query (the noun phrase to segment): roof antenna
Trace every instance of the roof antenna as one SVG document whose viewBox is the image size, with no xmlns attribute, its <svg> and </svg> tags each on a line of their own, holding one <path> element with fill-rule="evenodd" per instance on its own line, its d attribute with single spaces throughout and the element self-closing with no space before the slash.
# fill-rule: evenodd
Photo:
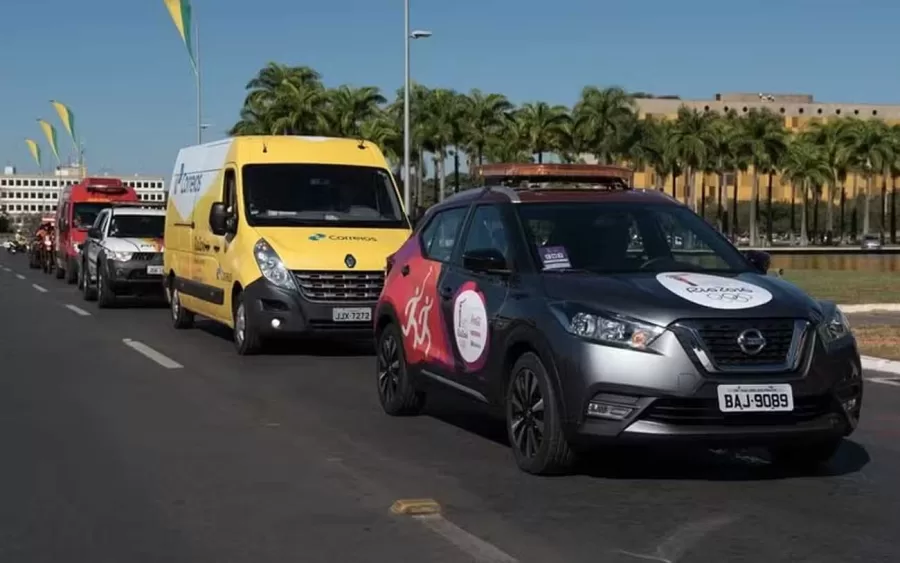
<svg viewBox="0 0 900 563">
<path fill-rule="evenodd" d="M 358 143 L 358 148 L 362 150 L 366 149 L 365 140 L 366 139 L 359 139 Z"/>
<path fill-rule="evenodd" d="M 267 146 L 265 141 L 263 141 L 263 147 L 262 151 L 264 154 L 267 153 Z"/>
</svg>

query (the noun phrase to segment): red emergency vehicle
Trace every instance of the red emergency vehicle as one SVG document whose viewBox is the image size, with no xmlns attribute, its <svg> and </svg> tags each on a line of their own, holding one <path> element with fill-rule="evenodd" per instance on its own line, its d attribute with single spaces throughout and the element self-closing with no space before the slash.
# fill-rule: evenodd
<svg viewBox="0 0 900 563">
<path fill-rule="evenodd" d="M 77 280 L 79 245 L 85 242 L 88 230 L 93 224 L 100 211 L 111 206 L 115 203 L 139 202 L 135 189 L 124 184 L 120 178 L 88 177 L 78 183 L 64 188 L 58 201 L 56 220 L 56 256 L 57 264 L 56 277 L 60 279 L 65 278 L 67 283 L 74 284 Z"/>
</svg>

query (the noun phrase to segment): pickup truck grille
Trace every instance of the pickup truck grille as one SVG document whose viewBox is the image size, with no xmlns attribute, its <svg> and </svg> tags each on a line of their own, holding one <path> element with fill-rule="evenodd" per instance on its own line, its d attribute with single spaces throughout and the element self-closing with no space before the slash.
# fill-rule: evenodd
<svg viewBox="0 0 900 563">
<path fill-rule="evenodd" d="M 377 301 L 383 288 L 385 277 L 384 272 L 380 271 L 347 272 L 333 271 L 294 271 L 293 274 L 302 294 L 307 300 L 315 302 L 372 302 Z"/>
</svg>

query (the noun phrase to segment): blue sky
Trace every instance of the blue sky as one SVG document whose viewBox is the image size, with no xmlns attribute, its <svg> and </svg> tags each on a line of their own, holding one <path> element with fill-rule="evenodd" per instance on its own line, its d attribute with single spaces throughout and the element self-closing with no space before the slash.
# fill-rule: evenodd
<svg viewBox="0 0 900 563">
<path fill-rule="evenodd" d="M 413 0 L 412 27 L 433 30 L 434 37 L 413 43 L 413 78 L 425 85 L 502 92 L 517 102 L 541 99 L 571 105 L 584 84 L 610 85 L 691 98 L 707 98 L 720 91 L 804 92 L 824 101 L 900 103 L 900 54 L 895 25 L 900 19 L 900 2 L 869 0 L 858 6 L 837 0 L 743 0 L 632 0 L 616 3 L 593 0 L 456 0 L 452 2 Z M 161 0 L 29 0 L 5 4 L 0 49 L 0 160 L 34 171 L 24 140 L 28 136 L 42 143 L 46 168 L 53 158 L 34 120 L 44 116 L 58 126 L 62 155 L 73 149 L 47 100 L 59 99 L 75 111 L 90 170 L 108 169 L 112 174 L 149 173 L 168 175 L 177 149 L 195 140 L 195 89 L 187 56 Z M 221 137 L 237 117 L 246 81 L 267 61 L 309 65 L 321 71 L 327 84 L 377 85 L 392 95 L 403 81 L 403 17 L 401 0 L 299 2 L 295 0 L 192 0 L 200 27 L 206 122 L 213 125 L 206 138 Z"/>
</svg>

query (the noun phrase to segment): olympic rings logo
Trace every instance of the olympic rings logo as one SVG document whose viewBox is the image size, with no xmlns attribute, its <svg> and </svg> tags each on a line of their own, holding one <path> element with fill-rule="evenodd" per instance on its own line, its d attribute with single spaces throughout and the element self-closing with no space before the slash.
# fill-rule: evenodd
<svg viewBox="0 0 900 563">
<path fill-rule="evenodd" d="M 752 297 L 751 295 L 736 293 L 709 293 L 705 296 L 711 300 L 735 303 L 746 303 L 751 301 Z"/>
</svg>

